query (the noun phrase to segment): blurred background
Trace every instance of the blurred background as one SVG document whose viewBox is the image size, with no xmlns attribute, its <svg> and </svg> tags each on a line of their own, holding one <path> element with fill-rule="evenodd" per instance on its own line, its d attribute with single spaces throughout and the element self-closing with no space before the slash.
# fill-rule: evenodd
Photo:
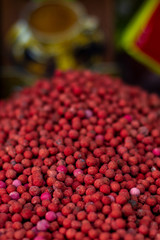
<svg viewBox="0 0 160 240">
<path fill-rule="evenodd" d="M 156 44 L 154 32 L 160 32 L 160 29 L 157 24 L 160 17 L 160 5 L 157 0 L 150 1 L 138 0 L 103 0 L 99 1 L 95 0 L 54 0 L 50 1 L 46 0 L 0 0 L 0 48 L 0 68 L 1 72 L 0 89 L 0 98 L 7 98 L 13 91 L 18 90 L 27 85 L 31 85 L 39 78 L 50 78 L 54 73 L 55 68 L 64 70 L 71 69 L 90 69 L 94 71 L 120 77 L 129 84 L 138 85 L 150 92 L 155 92 L 160 94 L 160 74 L 159 76 L 160 62 L 159 43 Z M 152 2 L 152 7 L 148 2 Z M 150 46 L 154 45 L 154 49 Z"/>
</svg>

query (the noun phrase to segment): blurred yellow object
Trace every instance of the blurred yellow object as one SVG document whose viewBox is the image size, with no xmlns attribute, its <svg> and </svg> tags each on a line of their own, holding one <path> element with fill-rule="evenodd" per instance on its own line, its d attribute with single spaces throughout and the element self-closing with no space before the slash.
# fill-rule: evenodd
<svg viewBox="0 0 160 240">
<path fill-rule="evenodd" d="M 82 5 L 77 2 L 63 1 L 54 0 L 52 1 L 46 1 L 42 3 L 36 3 L 28 5 L 23 17 L 12 27 L 8 34 L 8 41 L 10 46 L 12 58 L 14 59 L 15 63 L 21 65 L 26 70 L 38 75 L 47 75 L 55 68 L 66 70 L 72 68 L 84 68 L 97 62 L 102 61 L 104 49 L 104 38 L 103 34 L 99 29 L 99 25 L 98 20 L 94 17 L 89 17 L 86 13 Z"/>
</svg>

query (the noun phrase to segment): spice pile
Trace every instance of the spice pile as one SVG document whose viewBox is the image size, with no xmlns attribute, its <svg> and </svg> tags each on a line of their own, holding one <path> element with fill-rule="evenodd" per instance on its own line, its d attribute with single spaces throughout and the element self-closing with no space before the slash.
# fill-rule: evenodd
<svg viewBox="0 0 160 240">
<path fill-rule="evenodd" d="M 107 76 L 92 73 L 88 71 L 80 72 L 69 71 L 65 73 L 57 70 L 51 82 L 43 80 L 38 82 L 34 87 L 25 89 L 8 100 L 0 103 L 0 239 L 47 240 L 55 239 L 96 240 L 136 240 L 151 239 L 160 240 L 160 99 L 154 94 L 148 94 L 137 87 L 126 86 L 118 79 L 112 79 Z"/>
</svg>

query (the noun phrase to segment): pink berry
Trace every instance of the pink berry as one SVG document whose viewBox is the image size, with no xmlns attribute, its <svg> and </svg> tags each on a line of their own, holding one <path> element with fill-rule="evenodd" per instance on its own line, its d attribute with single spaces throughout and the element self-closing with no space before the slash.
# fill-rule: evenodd
<svg viewBox="0 0 160 240">
<path fill-rule="evenodd" d="M 5 182 L 1 181 L 0 182 L 0 188 L 5 188 L 6 186 Z"/>
<path fill-rule="evenodd" d="M 47 220 L 43 219 L 44 220 L 40 220 L 37 224 L 37 229 L 40 231 L 45 231 L 49 228 L 49 224 Z"/>
<path fill-rule="evenodd" d="M 35 240 L 43 240 L 45 239 L 41 236 L 38 236 L 33 239 Z"/>
<path fill-rule="evenodd" d="M 66 167 L 62 165 L 63 166 L 58 166 L 57 168 L 57 172 L 62 173 L 67 173 L 67 168 Z"/>
<path fill-rule="evenodd" d="M 19 193 L 15 191 L 13 192 L 12 192 L 8 195 L 12 198 L 10 199 L 17 200 L 21 197 L 20 196 Z"/>
<path fill-rule="evenodd" d="M 55 213 L 56 212 L 50 211 L 48 212 L 47 212 L 45 216 L 46 220 L 50 222 L 54 221 L 57 217 Z"/>
<path fill-rule="evenodd" d="M 40 200 L 51 200 L 52 198 L 50 193 L 48 192 L 44 192 L 45 193 L 42 193 L 40 198 L 42 199 Z"/>
<path fill-rule="evenodd" d="M 80 169 L 75 169 L 73 173 L 76 178 L 79 174 L 83 174 L 83 171 Z"/>
<path fill-rule="evenodd" d="M 130 193 L 132 195 L 134 195 L 138 197 L 140 194 L 140 190 L 138 188 L 134 187 L 135 188 L 131 188 Z"/>
<path fill-rule="evenodd" d="M 13 185 L 16 187 L 20 186 L 21 185 L 21 181 L 17 179 L 13 181 L 12 184 Z"/>
<path fill-rule="evenodd" d="M 96 138 L 96 140 L 100 140 L 103 141 L 104 140 L 104 136 L 102 135 L 97 135 Z"/>
<path fill-rule="evenodd" d="M 154 148 L 153 151 L 152 151 L 155 156 L 160 156 L 160 148 Z"/>
<path fill-rule="evenodd" d="M 86 117 L 89 118 L 93 116 L 93 112 L 91 110 L 87 109 L 85 112 Z"/>
<path fill-rule="evenodd" d="M 131 115 L 125 115 L 124 118 L 128 120 L 129 124 L 132 120 L 132 119 Z"/>
</svg>

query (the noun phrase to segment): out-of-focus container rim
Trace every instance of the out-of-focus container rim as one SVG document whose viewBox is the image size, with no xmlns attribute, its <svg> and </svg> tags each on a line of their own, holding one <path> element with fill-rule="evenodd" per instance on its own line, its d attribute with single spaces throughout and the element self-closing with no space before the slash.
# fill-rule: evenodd
<svg viewBox="0 0 160 240">
<path fill-rule="evenodd" d="M 28 25 L 34 35 L 40 42 L 45 43 L 58 43 L 65 40 L 69 40 L 71 39 L 79 33 L 83 27 L 85 20 L 87 17 L 86 11 L 82 4 L 78 2 L 72 2 L 61 0 L 62 1 L 54 0 L 48 0 L 44 2 L 34 2 L 27 4 L 22 13 L 20 17 L 21 17 L 21 19 L 25 21 Z M 48 34 L 40 31 L 36 29 L 32 26 L 29 23 L 30 17 L 32 12 L 37 9 L 43 6 L 51 4 L 55 4 L 54 3 L 65 6 L 71 9 L 77 16 L 77 20 L 70 28 L 66 30 L 61 33 Z"/>
</svg>

